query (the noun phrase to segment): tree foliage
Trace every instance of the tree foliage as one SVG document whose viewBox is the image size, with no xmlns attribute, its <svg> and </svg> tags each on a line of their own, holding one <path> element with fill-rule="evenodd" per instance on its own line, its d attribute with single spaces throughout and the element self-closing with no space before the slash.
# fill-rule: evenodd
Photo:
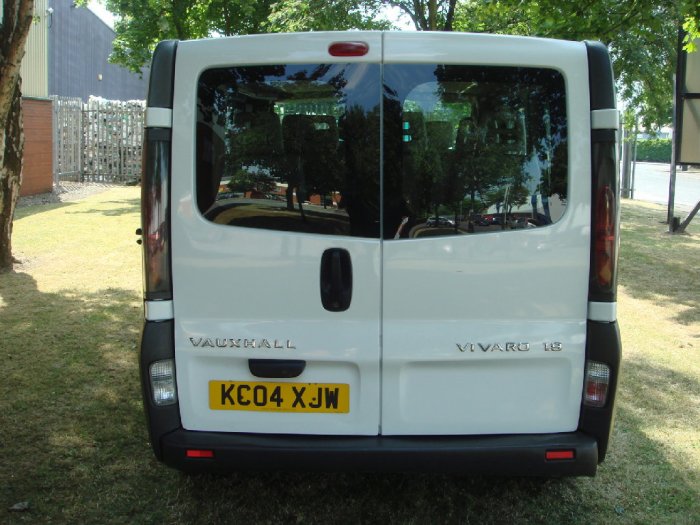
<svg viewBox="0 0 700 525">
<path fill-rule="evenodd" d="M 461 4 L 455 22 L 455 28 L 464 31 L 516 34 L 573 40 L 600 40 L 609 47 L 621 96 L 630 108 L 641 116 L 643 125 L 650 128 L 668 123 L 671 119 L 673 84 L 676 62 L 676 52 L 679 26 L 683 23 L 689 33 L 688 45 L 697 35 L 700 7 L 696 0 L 679 0 L 664 2 L 656 0 L 591 0 L 583 2 L 562 2 L 558 0 L 469 0 Z"/>
<path fill-rule="evenodd" d="M 610 47 L 620 94 L 630 108 L 641 116 L 644 127 L 660 126 L 670 122 L 678 30 L 681 23 L 689 34 L 685 45 L 692 50 L 694 40 L 699 34 L 700 7 L 696 0 L 588 0 L 580 2 L 563 2 L 556 0 L 410 0 L 105 0 L 107 8 L 120 18 L 114 26 L 117 34 L 112 60 L 138 72 L 146 64 L 156 43 L 167 38 L 185 39 L 268 32 L 390 28 L 391 22 L 378 18 L 383 7 L 395 7 L 411 19 L 417 30 L 464 31 L 528 35 L 573 40 L 600 40 Z"/>
<path fill-rule="evenodd" d="M 457 4 L 457 0 L 382 0 L 381 4 L 399 8 L 402 12 L 410 17 L 415 26 L 416 30 L 439 31 L 452 31 Z"/>
<path fill-rule="evenodd" d="M 336 30 L 351 29 L 388 29 L 391 23 L 376 20 L 380 2 L 359 2 L 351 0 L 258 0 L 254 1 L 242 0 L 105 0 L 106 8 L 118 17 L 115 26 L 116 36 L 111 60 L 138 73 L 148 62 L 157 42 L 167 39 L 186 40 L 220 35 L 225 36 L 286 31 Z"/>
<path fill-rule="evenodd" d="M 380 6 L 379 2 L 370 1 L 360 2 L 356 0 L 279 0 L 272 5 L 268 21 L 263 27 L 269 32 L 279 32 L 322 31 L 360 29 L 368 30 L 389 29 L 392 25 L 387 21 L 378 20 Z"/>
<path fill-rule="evenodd" d="M 147 65 L 156 44 L 161 40 L 172 39 L 184 40 L 219 35 L 227 36 L 237 34 L 246 34 L 263 32 L 271 11 L 273 0 L 259 0 L 252 2 L 240 0 L 105 0 L 106 8 L 118 17 L 114 27 L 116 35 L 111 61 L 122 65 L 133 71 L 140 73 L 143 66 Z"/>
</svg>

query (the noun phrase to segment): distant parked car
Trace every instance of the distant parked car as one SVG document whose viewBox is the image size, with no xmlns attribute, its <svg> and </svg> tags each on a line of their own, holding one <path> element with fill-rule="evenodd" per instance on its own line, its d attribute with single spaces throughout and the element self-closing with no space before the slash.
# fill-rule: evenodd
<svg viewBox="0 0 700 525">
<path fill-rule="evenodd" d="M 443 226 L 454 227 L 455 225 L 454 220 L 448 218 L 443 216 L 439 216 L 437 217 L 431 217 L 426 220 L 426 225 L 430 227 Z"/>
<path fill-rule="evenodd" d="M 503 215 L 501 214 L 488 214 L 490 215 L 485 215 L 483 218 L 486 223 L 485 225 L 490 225 L 488 226 L 495 225 L 503 225 Z"/>
<path fill-rule="evenodd" d="M 531 218 L 518 218 L 515 222 L 514 228 L 518 229 L 529 228 L 535 228 L 539 226 L 536 220 Z"/>
<path fill-rule="evenodd" d="M 472 222 L 477 225 L 482 226 L 489 226 L 490 224 L 489 220 L 487 220 L 484 216 L 480 215 L 473 215 L 471 218 Z"/>
</svg>

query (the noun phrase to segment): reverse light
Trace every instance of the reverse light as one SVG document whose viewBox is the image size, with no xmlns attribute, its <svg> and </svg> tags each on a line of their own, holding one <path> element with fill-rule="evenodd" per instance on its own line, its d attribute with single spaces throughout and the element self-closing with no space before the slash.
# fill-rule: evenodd
<svg viewBox="0 0 700 525">
<path fill-rule="evenodd" d="M 608 390 L 610 382 L 610 367 L 606 364 L 594 361 L 587 361 L 585 371 L 584 394 L 584 404 L 593 407 L 603 407 L 606 403 Z"/>
<path fill-rule="evenodd" d="M 342 57 L 354 57 L 363 56 L 367 54 L 369 50 L 369 46 L 366 42 L 356 41 L 348 41 L 346 42 L 334 42 L 329 46 L 328 51 L 331 56 Z"/>
<path fill-rule="evenodd" d="M 168 359 L 159 361 L 152 363 L 149 368 L 149 375 L 153 399 L 156 406 L 163 406 L 172 405 L 177 402 L 177 393 L 175 379 L 175 372 L 174 359 Z"/>
</svg>

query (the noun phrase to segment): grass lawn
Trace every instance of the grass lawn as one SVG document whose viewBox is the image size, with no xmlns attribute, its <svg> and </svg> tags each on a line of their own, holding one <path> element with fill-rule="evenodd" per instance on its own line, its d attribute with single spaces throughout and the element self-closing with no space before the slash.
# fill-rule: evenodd
<svg viewBox="0 0 700 525">
<path fill-rule="evenodd" d="M 137 347 L 142 315 L 140 253 L 134 232 L 139 225 L 139 188 L 117 188 L 71 204 L 36 206 L 18 209 L 13 240 L 16 256 L 23 261 L 12 273 L 0 275 L 0 493 L 2 523 L 294 523 L 351 522 L 438 523 L 700 523 L 700 228 L 697 221 L 689 228 L 690 236 L 669 236 L 660 222 L 666 213 L 657 206 L 625 203 L 623 210 L 619 312 L 623 342 L 623 372 L 615 430 L 608 458 L 595 478 L 553 480 L 362 474 L 248 473 L 225 476 L 185 476 L 155 462 L 148 444 L 138 382 Z M 30 510 L 15 513 L 8 508 L 26 500 Z"/>
</svg>

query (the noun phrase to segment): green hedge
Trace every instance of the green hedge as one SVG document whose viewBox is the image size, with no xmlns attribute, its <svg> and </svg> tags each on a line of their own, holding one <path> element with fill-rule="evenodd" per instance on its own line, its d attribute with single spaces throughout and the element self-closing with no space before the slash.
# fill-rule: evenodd
<svg viewBox="0 0 700 525">
<path fill-rule="evenodd" d="M 671 159 L 671 139 L 645 139 L 637 141 L 637 161 L 661 162 L 670 163 Z"/>
</svg>

